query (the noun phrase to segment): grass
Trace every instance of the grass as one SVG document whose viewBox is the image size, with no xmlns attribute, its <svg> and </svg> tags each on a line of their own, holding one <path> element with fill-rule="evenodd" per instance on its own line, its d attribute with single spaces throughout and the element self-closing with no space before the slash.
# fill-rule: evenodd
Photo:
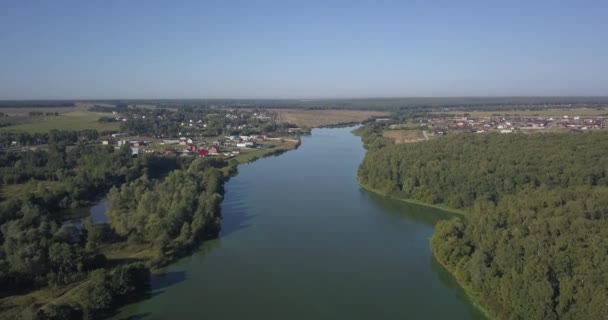
<svg viewBox="0 0 608 320">
<path fill-rule="evenodd" d="M 293 123 L 301 127 L 309 127 L 309 128 L 341 124 L 345 123 L 360 122 L 368 119 L 373 116 L 380 117 L 388 116 L 391 113 L 380 111 L 369 111 L 347 110 L 313 110 L 291 109 L 279 109 L 275 111 L 279 113 L 281 123 L 283 122 Z"/>
<path fill-rule="evenodd" d="M 374 193 L 396 200 L 402 201 L 419 205 L 433 208 L 441 210 L 447 212 L 465 216 L 466 212 L 463 210 L 449 207 L 441 205 L 437 205 L 431 204 L 417 200 L 413 199 L 409 199 L 399 198 L 388 195 L 385 193 L 371 187 L 361 182 L 359 178 L 357 177 L 358 184 L 365 189 Z"/>
<path fill-rule="evenodd" d="M 240 154 L 234 157 L 234 158 L 239 164 L 252 162 L 260 158 L 266 157 L 274 154 L 278 154 L 283 152 L 297 148 L 299 146 L 299 142 L 285 141 L 266 141 L 261 145 L 265 147 L 261 149 L 241 149 Z"/>
<path fill-rule="evenodd" d="M 119 122 L 113 122 L 109 123 L 96 121 L 101 117 L 109 115 L 107 114 L 81 110 L 75 110 L 56 116 L 30 117 L 31 122 L 0 128 L 0 131 L 6 131 L 38 133 L 48 132 L 54 129 L 61 130 L 76 130 L 95 129 L 99 131 L 110 130 L 117 130 L 119 126 Z"/>
<path fill-rule="evenodd" d="M 438 112 L 440 115 L 445 113 L 456 116 L 463 116 L 466 112 L 472 117 L 490 117 L 495 115 L 526 116 L 556 117 L 562 117 L 566 115 L 570 117 L 577 116 L 591 117 L 598 116 L 608 116 L 608 109 L 581 108 L 559 109 L 532 110 L 519 111 L 515 110 L 507 111 L 502 110 L 488 111 L 469 111 L 471 112 L 461 111 Z"/>
</svg>

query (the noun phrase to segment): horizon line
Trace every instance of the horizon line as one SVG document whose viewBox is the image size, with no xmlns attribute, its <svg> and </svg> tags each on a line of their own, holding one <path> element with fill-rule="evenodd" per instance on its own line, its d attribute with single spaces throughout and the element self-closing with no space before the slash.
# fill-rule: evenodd
<svg viewBox="0 0 608 320">
<path fill-rule="evenodd" d="M 445 96 L 380 96 L 358 97 L 312 97 L 292 98 L 268 97 L 264 98 L 260 97 L 245 97 L 233 98 L 227 97 L 191 98 L 193 97 L 185 98 L 168 97 L 160 98 L 97 98 L 26 98 L 22 99 L 8 98 L 0 98 L 0 102 L 24 101 L 104 101 L 108 100 L 112 101 L 129 100 L 211 100 L 268 100 L 309 101 L 332 100 L 385 100 L 408 99 L 443 99 L 484 98 L 488 99 L 497 98 L 608 98 L 608 94 L 604 95 L 481 95 Z"/>
</svg>

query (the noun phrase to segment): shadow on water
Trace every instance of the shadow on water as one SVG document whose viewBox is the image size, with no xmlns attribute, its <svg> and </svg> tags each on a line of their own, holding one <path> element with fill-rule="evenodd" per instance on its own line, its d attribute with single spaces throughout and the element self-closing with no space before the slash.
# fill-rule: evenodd
<svg viewBox="0 0 608 320">
<path fill-rule="evenodd" d="M 151 287 L 153 291 L 161 290 L 182 282 L 186 280 L 186 275 L 185 271 L 171 271 L 153 277 L 151 281 Z"/>
<path fill-rule="evenodd" d="M 472 319 L 486 319 L 485 315 L 481 310 L 474 306 L 470 298 L 464 290 L 458 283 L 454 276 L 443 266 L 441 265 L 433 255 L 431 255 L 429 263 L 432 270 L 436 274 L 443 285 L 451 289 L 453 289 L 456 294 L 457 299 L 464 302 L 471 307 L 469 309 Z"/>
<path fill-rule="evenodd" d="M 383 209 L 383 211 L 391 215 L 404 216 L 415 222 L 431 226 L 435 226 L 438 221 L 450 219 L 454 217 L 458 217 L 460 215 L 436 208 L 400 200 L 377 194 L 364 188 L 360 187 L 360 193 L 369 198 L 377 205 Z"/>
<path fill-rule="evenodd" d="M 383 209 L 383 213 L 409 219 L 415 222 L 434 227 L 437 222 L 455 217 L 461 217 L 460 215 L 436 208 L 390 198 L 370 191 L 360 187 L 360 192 L 371 199 L 375 204 Z M 435 273 L 442 284 L 453 291 L 458 300 L 462 301 L 469 306 L 469 312 L 472 319 L 487 319 L 482 311 L 473 305 L 471 300 L 464 290 L 458 283 L 454 276 L 444 267 L 438 262 L 434 255 L 430 254 L 429 263 L 431 270 Z"/>
<path fill-rule="evenodd" d="M 233 233 L 246 228 L 250 225 L 249 222 L 254 216 L 247 211 L 248 207 L 242 199 L 247 191 L 247 187 L 242 185 L 235 185 L 231 186 L 230 193 L 226 192 L 225 198 L 222 204 L 221 210 L 222 218 L 220 228 L 219 238 L 227 236 Z"/>
<path fill-rule="evenodd" d="M 250 225 L 249 222 L 254 216 L 248 213 L 243 209 L 241 210 L 232 210 L 229 212 L 229 216 L 224 215 L 221 224 L 220 237 L 224 237 L 228 236 L 233 233 L 246 228 Z"/>
<path fill-rule="evenodd" d="M 140 296 L 129 299 L 124 306 L 112 313 L 109 318 L 113 320 L 127 320 L 150 319 L 150 314 L 146 312 L 132 314 L 132 315 L 124 317 L 117 317 L 121 312 L 125 308 L 129 309 L 134 307 L 138 304 L 142 302 L 153 298 L 164 293 L 165 289 L 182 282 L 186 280 L 186 271 L 170 271 L 157 275 L 153 275 L 150 281 L 150 288 L 148 292 Z"/>
<path fill-rule="evenodd" d="M 147 319 L 151 319 L 150 316 L 150 314 L 146 312 L 142 313 L 140 313 L 129 316 L 118 318 L 118 320 L 136 320 Z"/>
</svg>

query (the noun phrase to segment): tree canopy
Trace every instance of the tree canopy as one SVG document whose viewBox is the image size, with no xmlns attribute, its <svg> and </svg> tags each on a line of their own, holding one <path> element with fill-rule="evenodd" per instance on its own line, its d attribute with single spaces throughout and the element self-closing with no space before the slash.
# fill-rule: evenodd
<svg viewBox="0 0 608 320">
<path fill-rule="evenodd" d="M 522 134 L 456 135 L 422 143 L 398 145 L 373 145 L 379 139 L 370 128 L 364 137 L 370 150 L 359 168 L 359 178 L 362 184 L 392 196 L 463 209 L 466 217 L 439 222 L 431 241 L 434 254 L 489 311 L 500 318 L 519 319 L 602 319 L 608 312 L 608 194 L 608 133 L 603 132 L 526 135 Z"/>
</svg>

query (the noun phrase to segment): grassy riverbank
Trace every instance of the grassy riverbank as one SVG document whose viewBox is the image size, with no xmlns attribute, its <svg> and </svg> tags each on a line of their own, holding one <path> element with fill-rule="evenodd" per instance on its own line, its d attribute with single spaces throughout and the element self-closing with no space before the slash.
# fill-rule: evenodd
<svg viewBox="0 0 608 320">
<path fill-rule="evenodd" d="M 406 199 L 392 196 L 383 192 L 373 188 L 365 184 L 357 177 L 358 184 L 365 189 L 372 192 L 380 195 L 386 197 L 396 200 L 415 204 L 419 205 L 438 209 L 447 212 L 463 216 L 465 217 L 466 213 L 464 210 L 452 208 L 446 206 L 430 204 L 425 202 L 413 199 Z"/>
<path fill-rule="evenodd" d="M 496 319 L 497 317 L 491 313 L 489 309 L 485 308 L 483 303 L 483 299 L 469 287 L 465 285 L 465 282 L 458 278 L 454 271 L 449 268 L 437 255 L 432 245 L 431 246 L 431 250 L 439 264 L 451 274 L 459 285 L 464 291 L 472 304 L 484 314 L 489 319 Z M 449 213 L 458 215 L 462 218 L 465 218 L 467 213 L 463 210 L 452 208 L 445 206 L 435 205 L 412 199 L 405 199 L 392 196 L 370 187 L 360 181 L 359 177 L 357 177 L 358 184 L 366 190 L 385 197 L 396 200 L 441 210 Z"/>
</svg>

